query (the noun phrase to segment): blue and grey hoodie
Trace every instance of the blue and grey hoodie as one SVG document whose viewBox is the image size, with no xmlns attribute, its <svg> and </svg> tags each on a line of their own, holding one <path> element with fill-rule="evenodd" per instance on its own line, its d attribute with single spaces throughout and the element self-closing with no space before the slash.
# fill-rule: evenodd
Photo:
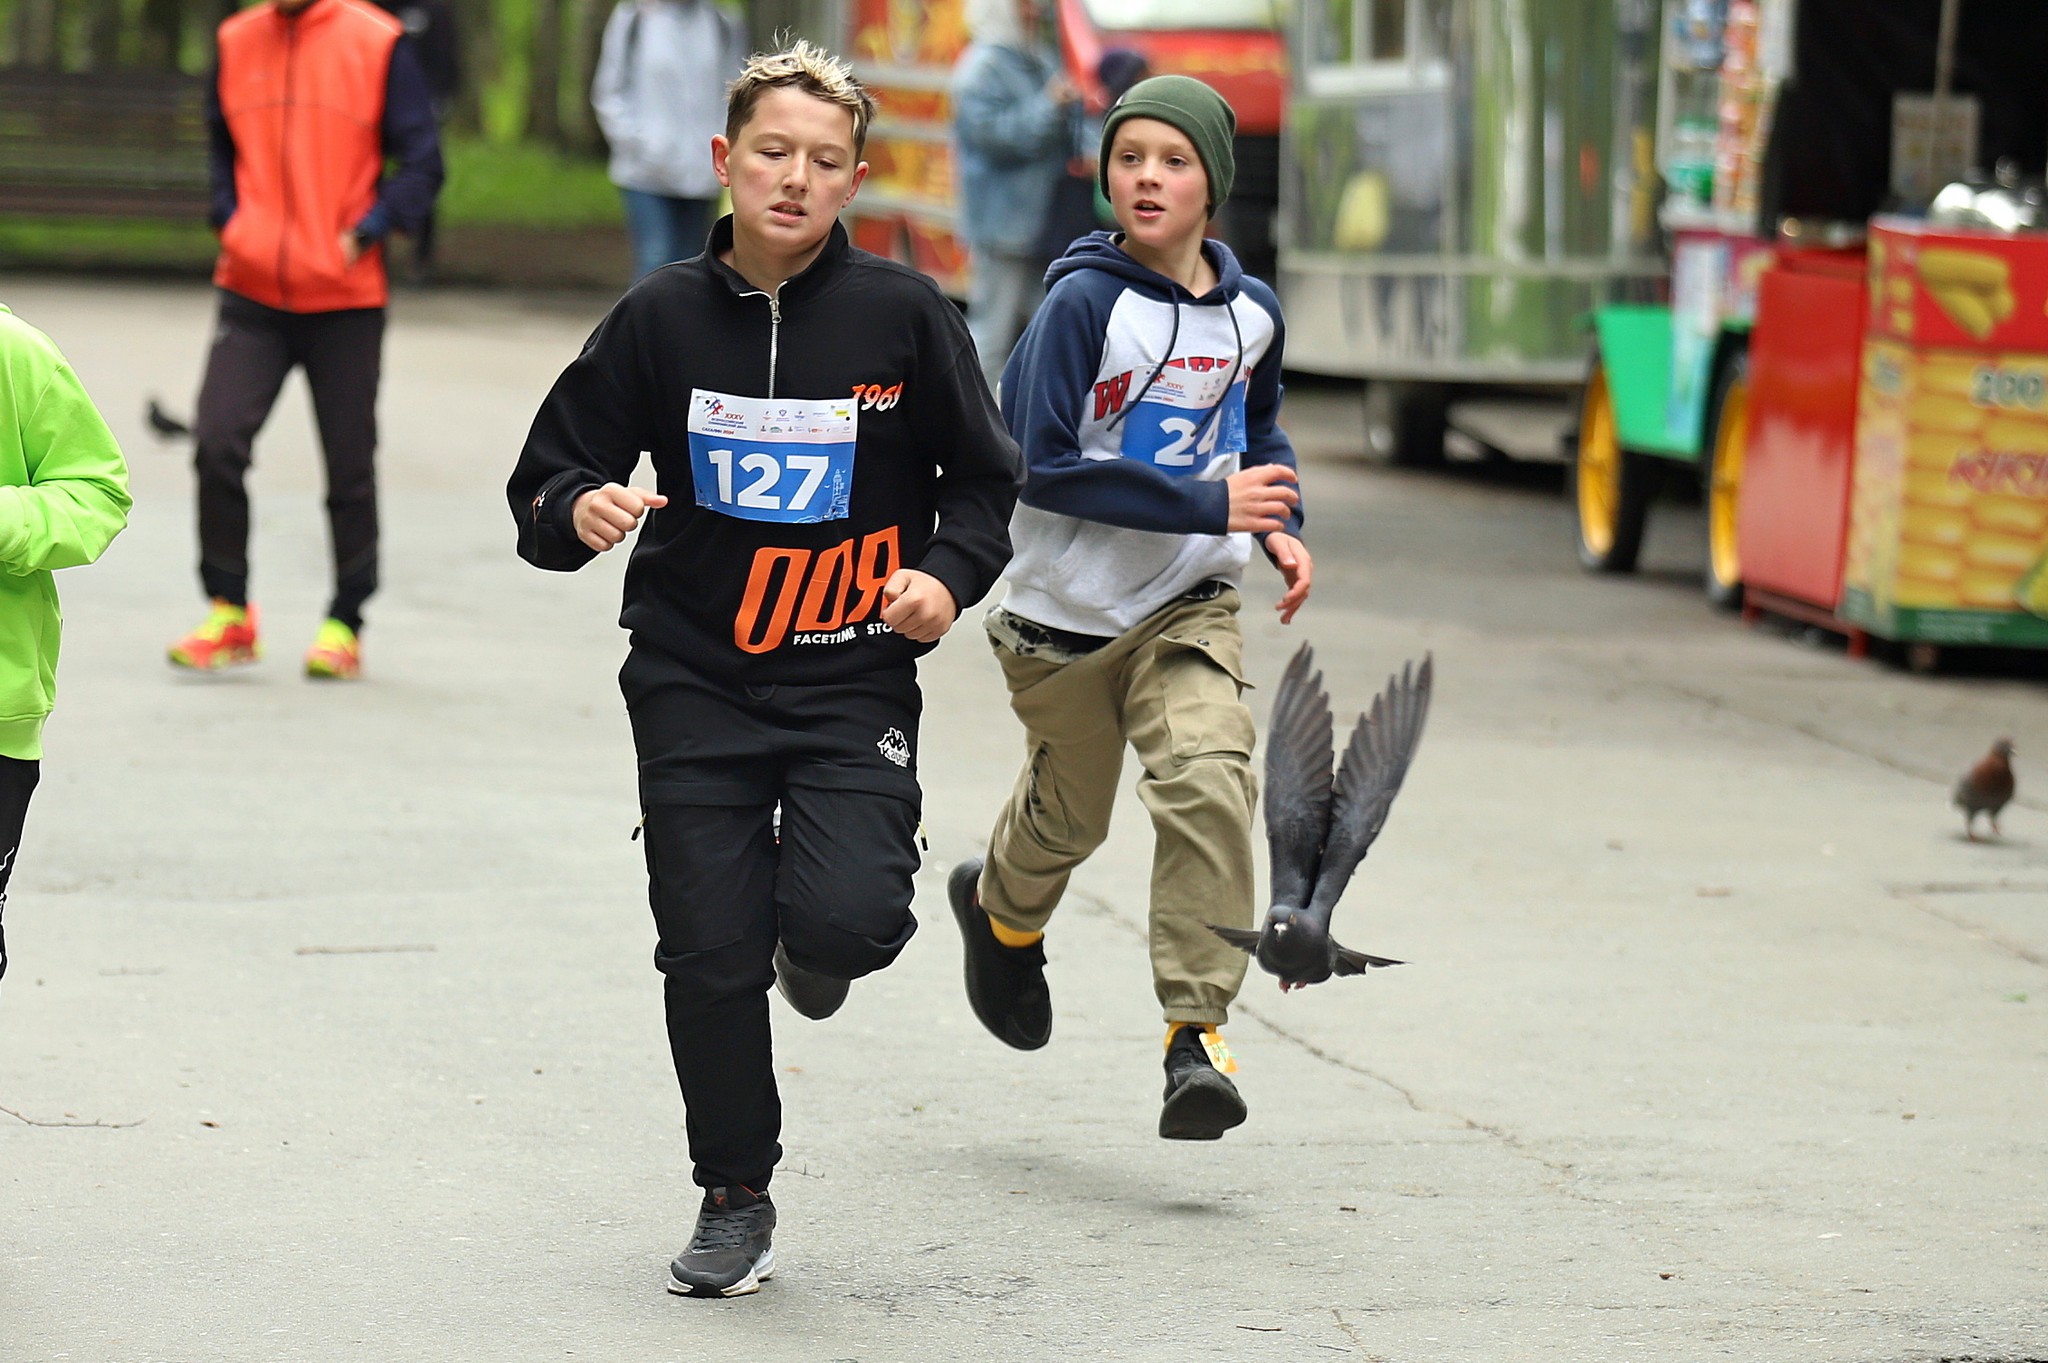
<svg viewBox="0 0 2048 1363">
<path fill-rule="evenodd" d="M 1078 240 L 1048 269 L 1049 294 L 1009 360 L 1001 384 L 1001 413 L 1027 459 L 1026 482 L 1009 528 L 1014 549 L 1004 609 L 1041 625 L 1105 638 L 1120 635 L 1204 580 L 1240 581 L 1251 554 L 1252 535 L 1228 532 L 1228 491 L 1223 480 L 1245 467 L 1273 463 L 1295 466 L 1294 450 L 1278 423 L 1283 327 L 1277 298 L 1266 284 L 1245 275 L 1226 245 L 1207 239 L 1203 247 L 1220 283 L 1201 298 L 1128 256 L 1105 231 Z M 1298 535 L 1303 518 L 1297 506 L 1286 531 Z"/>
</svg>

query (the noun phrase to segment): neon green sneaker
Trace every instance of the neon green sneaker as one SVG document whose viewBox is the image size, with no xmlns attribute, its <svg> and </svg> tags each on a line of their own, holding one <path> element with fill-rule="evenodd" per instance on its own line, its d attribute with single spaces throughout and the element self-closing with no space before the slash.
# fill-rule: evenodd
<svg viewBox="0 0 2048 1363">
<path fill-rule="evenodd" d="M 322 624 L 304 659 L 305 671 L 309 678 L 324 680 L 353 680 L 359 678 L 361 666 L 361 647 L 358 633 L 339 620 L 329 617 Z"/>
</svg>

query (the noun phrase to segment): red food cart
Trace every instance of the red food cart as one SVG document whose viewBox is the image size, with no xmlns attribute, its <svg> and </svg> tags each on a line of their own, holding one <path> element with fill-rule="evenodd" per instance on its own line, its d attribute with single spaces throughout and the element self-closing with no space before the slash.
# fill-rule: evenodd
<svg viewBox="0 0 2048 1363">
<path fill-rule="evenodd" d="M 1911 646 L 1922 663 L 1948 644 L 2048 647 L 2048 211 L 2038 177 L 2048 148 L 2048 112 L 2031 55 L 2048 42 L 2048 7 L 2016 0 L 1800 0 L 1789 13 L 1792 55 L 1761 119 L 1754 218 L 1724 212 L 1708 227 L 1765 252 L 1719 249 L 1722 277 L 1688 289 L 1680 277 L 1664 322 L 1652 308 L 1600 319 L 1601 361 L 1591 385 L 1578 474 L 1582 557 L 1593 568 L 1629 567 L 1658 461 L 1694 463 L 1708 491 L 1709 591 L 1726 604 L 1813 621 L 1844 632 L 1859 655 L 1872 635 Z M 1935 186 L 1965 169 L 1941 166 L 1943 141 L 1970 148 L 1978 165 L 2014 158 L 2011 221 L 1979 214 L 1973 226 L 1935 226 L 1923 212 Z M 1639 339 L 1662 325 L 1662 351 L 1647 365 Z M 1601 544 L 1627 546 L 1630 563 L 1602 561 Z"/>
</svg>

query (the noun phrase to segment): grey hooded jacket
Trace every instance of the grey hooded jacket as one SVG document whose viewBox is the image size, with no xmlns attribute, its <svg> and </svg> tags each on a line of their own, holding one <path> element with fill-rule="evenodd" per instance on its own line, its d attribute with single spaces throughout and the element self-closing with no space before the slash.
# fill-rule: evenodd
<svg viewBox="0 0 2048 1363">
<path fill-rule="evenodd" d="M 747 39 L 742 22 L 709 0 L 620 0 L 606 26 L 591 94 L 594 112 L 611 149 L 609 177 L 622 188 L 684 198 L 715 199 L 722 191 L 711 167 L 710 138 L 724 132 L 727 83 L 738 75 L 746 59 Z"/>
</svg>

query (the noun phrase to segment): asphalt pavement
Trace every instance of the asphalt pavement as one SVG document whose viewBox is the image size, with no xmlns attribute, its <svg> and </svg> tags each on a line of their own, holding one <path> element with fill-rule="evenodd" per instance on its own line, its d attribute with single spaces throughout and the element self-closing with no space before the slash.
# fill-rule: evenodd
<svg viewBox="0 0 2048 1363">
<path fill-rule="evenodd" d="M 382 411 L 386 589 L 372 604 L 360 685 L 309 684 L 296 666 L 324 607 L 327 545 L 311 419 L 297 378 L 258 448 L 254 564 L 270 658 L 228 677 L 175 675 L 162 649 L 199 617 L 187 452 L 146 433 L 146 396 L 189 411 L 212 314 L 202 287 L 0 277 L 0 300 L 57 337 L 129 449 L 138 501 L 131 526 L 98 566 L 61 575 L 67 618 L 60 701 L 7 915 L 12 963 L 0 1007 L 0 1360 L 763 1360 L 1027 1359 L 1694 1360 L 1801 1363 L 2048 1358 L 2048 685 L 1998 670 L 1920 678 L 1715 613 L 1698 592 L 1699 509 L 1661 510 L 1637 579 L 1581 575 L 1555 467 L 1474 464 L 1418 474 L 1364 464 L 1356 395 L 1297 385 L 1288 414 L 1303 453 L 1317 590 L 1294 627 L 1272 619 L 1277 576 L 1258 569 L 1246 594 L 1256 713 L 1298 639 L 1316 643 L 1340 712 L 1356 712 L 1401 661 L 1434 651 L 1438 696 L 1410 781 L 1337 919 L 1345 943 L 1413 963 L 1286 996 L 1254 974 L 1229 1029 L 1252 1119 L 1213 1146 L 1159 1142 L 1160 1032 L 1143 950 L 1148 829 L 1127 789 L 1110 843 L 1081 871 L 1048 936 L 1055 1040 L 1023 1055 L 985 1036 L 965 1007 L 943 873 L 982 845 L 1022 750 L 974 611 L 925 665 L 928 856 L 910 950 L 821 1025 L 774 1004 L 787 1117 L 776 1278 L 754 1298 L 705 1303 L 662 1290 L 695 1215 L 644 895 L 629 733 L 617 691 L 619 554 L 568 577 L 519 563 L 501 488 L 536 403 L 601 313 L 604 299 L 408 294 L 393 309 Z M 1965 842 L 1947 787 L 2001 733 L 2017 740 L 2021 794 L 1997 843 Z"/>
</svg>

